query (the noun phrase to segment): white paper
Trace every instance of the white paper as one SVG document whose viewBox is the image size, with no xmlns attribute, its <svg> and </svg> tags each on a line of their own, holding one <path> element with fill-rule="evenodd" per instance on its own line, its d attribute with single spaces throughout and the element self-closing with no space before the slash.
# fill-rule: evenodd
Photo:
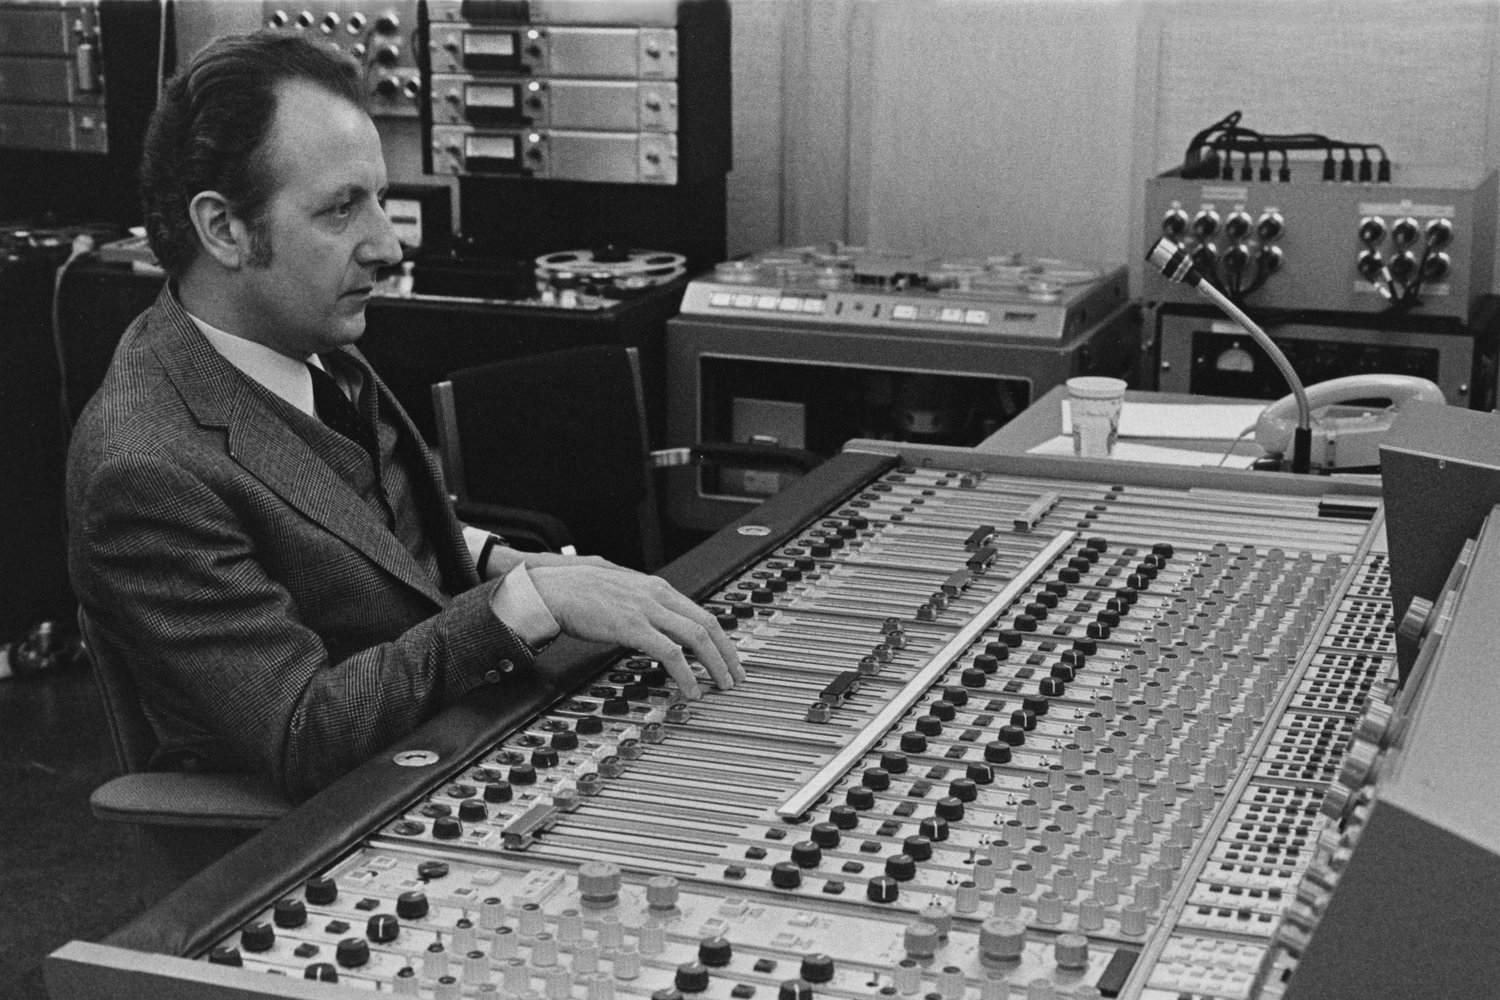
<svg viewBox="0 0 1500 1000">
<path fill-rule="evenodd" d="M 1233 441 L 1254 425 L 1267 404 L 1260 402 L 1239 404 L 1217 403 L 1192 404 L 1138 402 L 1128 401 L 1123 404 L 1118 433 L 1119 437 L 1216 440 Z M 1070 399 L 1062 401 L 1062 430 L 1065 435 L 1071 435 Z"/>
<path fill-rule="evenodd" d="M 1117 443 L 1110 458 L 1114 459 L 1174 465 L 1199 466 L 1220 466 L 1221 455 L 1211 452 L 1169 448 L 1121 440 Z M 1074 455 L 1071 435 L 1060 435 L 1031 448 L 1027 453 L 1043 455 Z M 1231 454 L 1221 463 L 1224 468 L 1247 469 L 1255 460 L 1256 456 Z"/>
</svg>

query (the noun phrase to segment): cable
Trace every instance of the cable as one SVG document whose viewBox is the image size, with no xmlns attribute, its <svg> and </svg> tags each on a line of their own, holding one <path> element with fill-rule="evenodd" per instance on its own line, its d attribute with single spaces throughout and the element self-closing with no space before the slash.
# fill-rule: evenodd
<svg viewBox="0 0 1500 1000">
<path fill-rule="evenodd" d="M 1223 454 L 1215 465 L 1215 467 L 1222 467 L 1239 443 L 1248 435 L 1254 432 L 1256 428 L 1255 425 L 1250 425 L 1240 432 L 1231 442 L 1228 448 Z"/>
<path fill-rule="evenodd" d="M 73 236 L 70 257 L 55 271 L 51 310 L 51 322 L 54 352 L 59 376 L 59 416 L 63 433 L 63 442 L 66 448 L 71 436 L 72 414 L 69 398 L 66 357 L 63 341 L 60 311 L 60 299 L 63 280 L 71 265 L 81 257 L 93 252 L 96 243 L 93 236 L 83 233 Z"/>
</svg>

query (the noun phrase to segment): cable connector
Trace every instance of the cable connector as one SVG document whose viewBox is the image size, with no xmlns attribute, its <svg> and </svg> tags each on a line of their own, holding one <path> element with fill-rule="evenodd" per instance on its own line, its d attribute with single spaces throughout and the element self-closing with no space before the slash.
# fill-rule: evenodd
<svg viewBox="0 0 1500 1000">
<path fill-rule="evenodd" d="M 1337 165 L 1333 155 L 1332 147 L 1329 147 L 1322 165 L 1322 179 L 1325 181 L 1335 181 L 1337 174 Z"/>
<path fill-rule="evenodd" d="M 1369 156 L 1368 150 L 1362 150 L 1362 158 L 1358 167 L 1358 180 L 1363 183 L 1368 183 L 1372 181 L 1373 168 Z"/>
<path fill-rule="evenodd" d="M 1350 151 L 1346 148 L 1344 152 L 1344 157 L 1340 165 L 1339 174 L 1339 180 L 1342 182 L 1353 182 L 1355 174 L 1354 171 L 1354 165 Z"/>
<path fill-rule="evenodd" d="M 1390 183 L 1392 179 L 1392 167 L 1390 161 L 1382 154 L 1377 166 L 1377 183 Z"/>
</svg>

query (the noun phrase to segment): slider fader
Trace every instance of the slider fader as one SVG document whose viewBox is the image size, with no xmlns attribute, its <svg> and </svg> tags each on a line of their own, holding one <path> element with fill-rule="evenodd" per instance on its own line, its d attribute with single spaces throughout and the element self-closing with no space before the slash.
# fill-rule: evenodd
<svg viewBox="0 0 1500 1000">
<path fill-rule="evenodd" d="M 1065 462 L 1043 476 L 916 462 L 893 466 L 834 496 L 701 597 L 735 638 L 748 678 L 739 688 L 680 703 L 657 662 L 629 654 L 460 767 L 338 859 L 247 915 L 197 957 L 238 970 L 235 986 L 251 996 L 268 973 L 432 998 L 808 1000 L 812 997 L 978 999 L 1250 997 L 1280 981 L 1263 967 L 1327 822 L 1319 810 L 1371 683 L 1394 669 L 1381 522 L 1341 517 L 1307 479 L 1262 492 L 1089 479 Z"/>
</svg>

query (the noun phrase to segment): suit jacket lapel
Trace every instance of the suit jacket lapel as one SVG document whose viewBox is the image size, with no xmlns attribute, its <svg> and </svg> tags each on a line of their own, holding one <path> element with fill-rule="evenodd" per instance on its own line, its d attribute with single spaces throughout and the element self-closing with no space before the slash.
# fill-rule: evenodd
<svg viewBox="0 0 1500 1000">
<path fill-rule="evenodd" d="M 291 426 L 269 398 L 269 393 L 236 369 L 211 347 L 167 287 L 157 302 L 149 331 L 156 355 L 201 426 L 223 428 L 227 434 L 229 456 L 287 503 L 441 606 L 447 599 L 394 535 L 338 474 Z"/>
</svg>

